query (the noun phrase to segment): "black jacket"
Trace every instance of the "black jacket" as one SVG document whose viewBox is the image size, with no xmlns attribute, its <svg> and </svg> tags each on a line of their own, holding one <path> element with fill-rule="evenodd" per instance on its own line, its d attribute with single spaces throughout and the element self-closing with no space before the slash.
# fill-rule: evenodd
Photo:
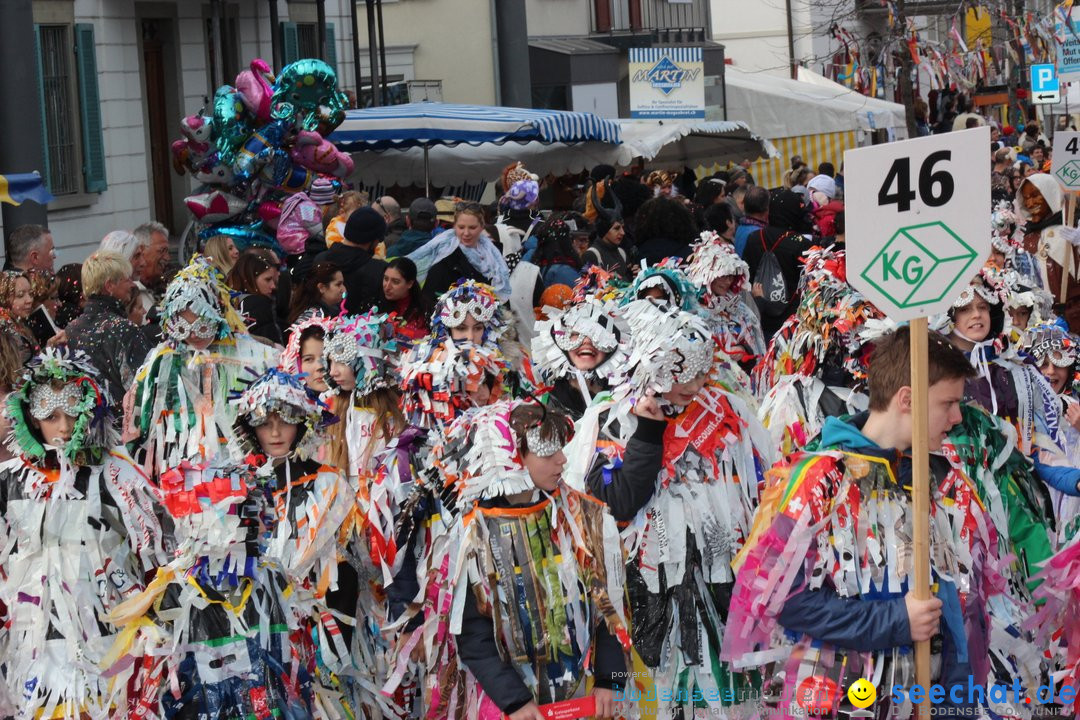
<svg viewBox="0 0 1080 720">
<path fill-rule="evenodd" d="M 277 322 L 276 305 L 276 299 L 260 294 L 244 294 L 236 302 L 237 311 L 243 316 L 249 332 L 253 335 L 261 337 L 280 345 L 284 344 L 282 332 Z"/>
<path fill-rule="evenodd" d="M 86 300 L 82 314 L 72 321 L 66 328 L 69 348 L 85 352 L 98 370 L 113 403 L 119 405 L 126 391 L 133 383 L 135 374 L 152 347 L 147 336 L 140 327 L 135 325 L 128 320 L 125 307 L 118 299 L 102 294 L 94 294 Z"/>
<path fill-rule="evenodd" d="M 647 261 L 650 266 L 657 265 L 662 260 L 668 257 L 678 257 L 685 260 L 690 255 L 692 251 L 689 245 L 670 238 L 651 238 L 637 246 L 637 259 Z"/>
<path fill-rule="evenodd" d="M 386 302 L 382 289 L 382 282 L 387 263 L 380 259 L 374 258 L 371 252 L 363 248 L 340 242 L 315 258 L 315 262 L 330 262 L 342 271 L 345 287 L 347 292 L 345 303 L 348 314 L 362 314 L 377 305 L 381 308 L 385 306 Z"/>
<path fill-rule="evenodd" d="M 471 588 L 465 594 L 461 633 L 455 636 L 460 658 L 479 683 L 483 690 L 503 713 L 511 714 L 535 699 L 513 665 L 500 657 L 492 618 L 479 613 L 475 595 Z M 625 682 L 626 667 L 622 647 L 607 629 L 602 619 L 596 626 L 595 642 L 594 686 L 609 689 L 621 689 Z M 509 506 L 503 497 L 483 503 L 489 506 Z"/>
<path fill-rule="evenodd" d="M 621 466 L 609 469 L 601 456 L 594 464 L 587 479 L 588 492 L 605 503 L 616 521 L 625 522 L 632 520 L 653 495 L 663 459 L 663 437 L 668 422 L 639 417 L 637 427 L 627 444 Z"/>
<path fill-rule="evenodd" d="M 616 246 L 601 239 L 592 241 L 589 249 L 583 254 L 582 259 L 583 266 L 598 265 L 602 268 L 613 272 L 624 280 L 629 280 L 631 276 L 628 264 L 628 257 L 625 250 L 620 246 Z"/>
<path fill-rule="evenodd" d="M 470 263 L 462 250 L 458 247 L 449 255 L 433 265 L 428 272 L 422 291 L 423 295 L 431 306 L 456 282 L 470 279 L 483 283 L 490 284 L 493 280 L 485 276 Z"/>
</svg>

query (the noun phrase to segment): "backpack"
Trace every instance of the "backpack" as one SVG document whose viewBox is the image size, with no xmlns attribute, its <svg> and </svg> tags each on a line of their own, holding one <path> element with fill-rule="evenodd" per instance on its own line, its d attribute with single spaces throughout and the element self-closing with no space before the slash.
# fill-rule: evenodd
<svg viewBox="0 0 1080 720">
<path fill-rule="evenodd" d="M 788 304 L 791 296 L 780 264 L 775 252 L 780 243 L 792 233 L 786 233 L 780 236 L 770 249 L 765 245 L 765 233 L 763 229 L 759 232 L 763 252 L 753 279 L 753 283 L 762 285 L 763 297 L 759 298 L 758 302 L 763 314 L 775 317 L 786 314 Z"/>
</svg>

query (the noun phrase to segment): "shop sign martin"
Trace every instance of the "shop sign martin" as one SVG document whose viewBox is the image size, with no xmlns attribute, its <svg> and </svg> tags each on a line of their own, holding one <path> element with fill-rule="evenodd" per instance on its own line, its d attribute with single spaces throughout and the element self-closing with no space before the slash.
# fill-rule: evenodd
<svg viewBox="0 0 1080 720">
<path fill-rule="evenodd" d="M 637 83 L 643 80 L 649 82 L 651 86 L 667 95 L 676 89 L 681 87 L 684 81 L 694 80 L 700 75 L 701 69 L 681 67 L 671 60 L 671 58 L 665 55 L 650 69 L 638 72 L 634 79 Z"/>
</svg>

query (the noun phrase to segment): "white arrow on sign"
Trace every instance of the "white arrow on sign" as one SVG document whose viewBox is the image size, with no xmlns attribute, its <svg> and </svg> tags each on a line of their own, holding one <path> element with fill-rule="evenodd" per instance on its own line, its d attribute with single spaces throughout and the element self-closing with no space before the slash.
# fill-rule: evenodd
<svg viewBox="0 0 1080 720">
<path fill-rule="evenodd" d="M 1057 131 L 1054 136 L 1051 169 L 1051 173 L 1066 190 L 1080 190 L 1080 132 Z"/>
<path fill-rule="evenodd" d="M 850 150 L 845 153 L 847 248 L 847 280 L 892 319 L 902 321 L 946 311 L 990 254 L 990 176 L 985 167 L 991 131 L 984 127 Z"/>
</svg>

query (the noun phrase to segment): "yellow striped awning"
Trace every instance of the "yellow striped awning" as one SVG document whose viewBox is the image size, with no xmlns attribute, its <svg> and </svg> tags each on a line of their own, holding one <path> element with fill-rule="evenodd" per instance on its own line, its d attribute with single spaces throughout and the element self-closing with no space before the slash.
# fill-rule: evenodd
<svg viewBox="0 0 1080 720">
<path fill-rule="evenodd" d="M 798 154 L 808 166 L 815 170 L 821 162 L 831 162 L 838 172 L 843 161 L 844 150 L 857 148 L 856 130 L 851 131 L 770 139 L 781 155 L 776 159 L 761 159 L 751 165 L 750 170 L 756 184 L 770 189 L 783 186 L 783 174 L 791 168 L 791 158 Z"/>
</svg>

